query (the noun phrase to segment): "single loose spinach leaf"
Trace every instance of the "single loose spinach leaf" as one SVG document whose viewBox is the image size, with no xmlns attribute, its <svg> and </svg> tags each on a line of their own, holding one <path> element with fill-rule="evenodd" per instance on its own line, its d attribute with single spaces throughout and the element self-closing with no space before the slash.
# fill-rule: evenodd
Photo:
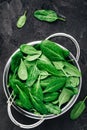
<svg viewBox="0 0 87 130">
<path fill-rule="evenodd" d="M 72 96 L 73 96 L 73 92 L 70 90 L 66 88 L 64 88 L 61 93 L 58 100 L 59 104 L 59 107 L 61 107 L 61 105 L 62 105 L 69 101 Z"/>
<path fill-rule="evenodd" d="M 51 102 L 57 99 L 59 94 L 58 92 L 52 92 L 54 93 L 50 93 L 44 94 L 44 100 L 43 98 L 44 102 Z"/>
<path fill-rule="evenodd" d="M 22 58 L 23 58 L 23 54 L 19 51 L 17 53 L 12 56 L 11 63 L 11 70 L 14 74 L 14 70 L 18 67 L 20 63 Z"/>
<path fill-rule="evenodd" d="M 36 10 L 34 13 L 34 17 L 42 21 L 53 22 L 57 20 L 65 21 L 65 19 L 59 16 L 57 16 L 56 12 L 52 10 Z"/>
<path fill-rule="evenodd" d="M 61 109 L 57 106 L 50 103 L 45 105 L 48 111 L 49 112 L 53 114 L 60 114 L 61 113 Z"/>
<path fill-rule="evenodd" d="M 28 70 L 28 79 L 26 80 L 26 84 L 27 86 L 31 87 L 37 79 L 39 74 L 39 71 L 36 65 L 36 64 L 32 65 Z"/>
<path fill-rule="evenodd" d="M 48 59 L 51 59 L 49 60 L 53 61 L 65 60 L 65 59 L 68 55 L 69 57 L 69 51 L 66 49 L 62 47 L 58 44 L 49 40 L 44 40 L 43 42 L 42 40 L 40 47 L 41 45 L 41 49 L 44 55 L 48 57 Z"/>
<path fill-rule="evenodd" d="M 87 95 L 83 101 L 79 101 L 79 102 L 75 104 L 70 114 L 70 118 L 73 120 L 77 119 L 83 112 L 85 110 L 86 106 L 85 101 L 87 99 Z"/>
<path fill-rule="evenodd" d="M 18 69 L 18 77 L 22 80 L 26 80 L 28 78 L 28 74 L 27 69 L 22 59 L 21 58 L 21 62 Z"/>
<path fill-rule="evenodd" d="M 45 93 L 49 92 L 53 92 L 57 91 L 62 88 L 63 88 L 64 85 L 66 81 L 66 78 L 62 77 L 64 78 L 61 77 L 56 79 L 55 79 L 53 83 L 50 79 L 50 81 L 48 85 L 43 92 Z"/>
<path fill-rule="evenodd" d="M 32 106 L 28 96 L 27 97 L 26 93 L 21 90 L 17 84 L 16 86 L 19 92 L 19 99 L 23 107 L 29 110 L 30 110 L 30 109 Z"/>
<path fill-rule="evenodd" d="M 26 15 L 27 11 L 25 11 L 23 15 L 19 17 L 19 18 L 16 25 L 18 29 L 19 28 L 22 28 L 25 24 L 27 19 Z"/>
<path fill-rule="evenodd" d="M 25 60 L 29 61 L 33 61 L 39 58 L 41 54 L 41 51 L 38 51 L 38 53 L 34 55 L 27 55 L 29 56 L 25 57 Z"/>
<path fill-rule="evenodd" d="M 24 53 L 24 54 L 33 55 L 38 54 L 38 52 L 32 45 L 22 44 L 20 47 L 20 51 Z"/>
<path fill-rule="evenodd" d="M 30 96 L 33 107 L 39 112 L 41 113 L 39 114 L 47 114 L 48 112 L 43 102 L 39 99 L 33 95 L 32 95 L 30 91 Z"/>
<path fill-rule="evenodd" d="M 35 83 L 31 89 L 31 91 L 33 95 L 41 100 L 43 100 L 43 94 L 42 89 L 40 85 L 40 77 L 39 77 L 36 83 Z"/>
</svg>

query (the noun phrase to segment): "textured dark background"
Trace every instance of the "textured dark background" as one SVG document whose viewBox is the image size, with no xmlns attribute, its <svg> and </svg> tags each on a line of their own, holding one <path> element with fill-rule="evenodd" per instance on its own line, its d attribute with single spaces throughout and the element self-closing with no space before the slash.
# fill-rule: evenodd
<svg viewBox="0 0 87 130">
<path fill-rule="evenodd" d="M 46 38 L 48 36 L 53 33 L 58 32 L 64 32 L 70 34 L 76 38 L 79 43 L 81 50 L 81 54 L 80 58 L 79 63 L 81 67 L 83 77 L 83 81 L 81 93 L 78 99 L 79 100 L 83 99 L 87 94 L 87 0 L 0 0 L 0 130 L 20 130 L 20 128 L 16 126 L 12 123 L 8 117 L 7 113 L 7 109 L 6 98 L 3 90 L 2 79 L 4 67 L 8 59 L 13 52 L 18 48 L 20 44 L 29 42 Z M 70 120 L 69 115 L 70 111 L 58 118 L 46 121 L 41 125 L 38 127 L 34 129 L 37 130 L 66 130 L 87 130 L 87 109 L 86 109 L 80 118 L 74 121 Z M 52 9 L 56 11 L 56 12 L 65 16 L 66 16 L 67 20 L 66 22 L 57 21 L 53 23 L 48 23 L 39 21 L 33 17 L 33 12 L 37 9 Z M 22 29 L 17 29 L 16 24 L 17 19 L 26 9 L 28 10 L 27 19 L 27 21 L 25 25 Z M 34 121 L 24 117 L 15 111 L 13 109 L 13 112 L 16 118 L 17 119 L 22 122 L 25 122 L 26 124 L 33 123 L 33 122 Z M 64 39 L 58 38 L 59 42 L 64 44 L 67 47 L 74 53 L 75 49 L 73 45 L 69 42 Z"/>
</svg>

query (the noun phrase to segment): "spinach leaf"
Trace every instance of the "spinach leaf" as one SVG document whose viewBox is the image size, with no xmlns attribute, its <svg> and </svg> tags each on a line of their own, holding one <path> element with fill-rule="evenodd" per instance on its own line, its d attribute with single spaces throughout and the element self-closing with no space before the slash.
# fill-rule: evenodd
<svg viewBox="0 0 87 130">
<path fill-rule="evenodd" d="M 31 93 L 30 91 L 30 96 L 32 104 L 35 109 L 42 114 L 47 114 L 48 112 L 43 102 L 38 98 L 31 94 Z"/>
<path fill-rule="evenodd" d="M 48 85 L 43 92 L 45 93 L 50 92 L 54 92 L 59 90 L 59 89 L 63 88 L 64 85 L 66 81 L 66 78 L 64 78 L 60 77 L 60 78 L 55 79 L 53 83 L 50 79 L 50 81 Z"/>
<path fill-rule="evenodd" d="M 21 90 L 17 84 L 16 86 L 19 92 L 19 99 L 23 107 L 29 110 L 30 110 L 30 109 L 32 106 L 28 96 L 27 97 L 26 93 Z"/>
<path fill-rule="evenodd" d="M 77 69 L 77 67 L 67 62 L 64 62 L 65 68 L 64 67 L 65 72 L 71 76 L 80 77 L 81 76 L 81 72 Z"/>
<path fill-rule="evenodd" d="M 65 60 L 66 57 L 69 56 L 69 51 L 66 49 L 62 47 L 58 44 L 56 44 L 56 43 L 49 40 L 44 40 L 43 42 L 42 40 L 40 47 L 41 45 L 41 49 L 44 55 L 48 57 L 48 59 L 51 59 L 49 60 L 54 61 Z"/>
<path fill-rule="evenodd" d="M 79 91 L 77 87 L 69 86 L 65 87 L 67 88 L 73 92 L 73 94 L 78 94 L 78 90 Z"/>
<path fill-rule="evenodd" d="M 66 88 L 64 88 L 61 93 L 58 100 L 59 104 L 59 107 L 61 107 L 61 105 L 62 105 L 70 100 L 70 99 L 73 95 L 73 92 L 70 90 Z"/>
<path fill-rule="evenodd" d="M 55 82 L 59 81 L 60 78 L 63 78 L 61 77 L 59 77 L 51 76 L 47 78 L 42 80 L 41 81 L 40 83 L 43 88 L 45 88 L 51 84 Z M 65 78 L 64 77 L 64 79 L 65 79 Z"/>
<path fill-rule="evenodd" d="M 36 61 L 30 61 L 32 62 L 25 60 L 24 59 L 24 63 L 28 70 L 32 65 L 35 65 L 36 63 Z"/>
<path fill-rule="evenodd" d="M 70 114 L 70 118 L 73 120 L 77 119 L 83 112 L 85 110 L 86 106 L 85 101 L 87 99 L 87 95 L 83 101 L 79 101 L 79 102 L 75 104 Z"/>
<path fill-rule="evenodd" d="M 31 90 L 31 91 L 33 95 L 41 100 L 43 100 L 43 94 L 42 89 L 40 85 L 40 76 L 37 81 L 33 86 Z"/>
<path fill-rule="evenodd" d="M 46 71 L 40 71 L 40 79 L 44 79 L 48 77 L 49 76 L 51 75 Z"/>
<path fill-rule="evenodd" d="M 17 53 L 12 56 L 11 63 L 11 70 L 14 74 L 14 70 L 18 67 L 20 63 L 22 58 L 23 58 L 23 54 L 19 51 Z"/>
<path fill-rule="evenodd" d="M 36 65 L 36 64 L 32 65 L 28 70 L 28 79 L 26 81 L 26 85 L 30 87 L 34 84 L 38 77 L 39 73 L 39 71 Z"/>
<path fill-rule="evenodd" d="M 34 17 L 42 21 L 53 22 L 57 20 L 65 21 L 65 19 L 59 16 L 57 16 L 56 12 L 52 10 L 36 10 L 34 13 Z"/>
<path fill-rule="evenodd" d="M 53 92 L 55 93 L 51 92 L 53 93 L 48 93 L 44 94 L 44 100 L 43 98 L 44 102 L 51 102 L 57 99 L 59 94 L 58 92 Z"/>
<path fill-rule="evenodd" d="M 19 17 L 19 18 L 16 25 L 18 29 L 19 28 L 22 28 L 25 24 L 27 19 L 26 15 L 27 11 L 25 11 L 23 15 Z"/>
<path fill-rule="evenodd" d="M 50 103 L 45 105 L 48 111 L 49 112 L 53 114 L 60 114 L 61 113 L 61 109 L 57 106 Z"/>
<path fill-rule="evenodd" d="M 27 69 L 22 59 L 21 58 L 21 62 L 18 69 L 18 77 L 22 80 L 26 80 L 28 78 L 28 74 Z"/>
<path fill-rule="evenodd" d="M 24 53 L 24 54 L 33 55 L 37 54 L 38 52 L 32 45 L 22 44 L 20 47 L 20 51 Z"/>
<path fill-rule="evenodd" d="M 79 85 L 79 78 L 77 77 L 68 77 L 66 81 L 65 87 L 71 87 L 69 86 L 76 87 Z"/>
<path fill-rule="evenodd" d="M 68 75 L 64 70 L 64 66 L 65 66 L 63 62 L 61 61 L 56 61 L 58 62 L 53 62 L 53 63 L 57 70 L 60 70 L 64 73 L 67 78 L 68 76 Z"/>
<path fill-rule="evenodd" d="M 27 55 L 29 56 L 25 57 L 25 60 L 29 61 L 33 61 L 39 58 L 41 54 L 41 51 L 38 51 L 38 53 L 34 55 Z"/>
<path fill-rule="evenodd" d="M 55 76 L 65 76 L 63 73 L 63 72 L 57 70 L 51 63 L 52 62 L 49 62 L 41 59 L 37 61 L 37 67 L 41 70 L 47 71 L 49 73 L 54 75 Z"/>
</svg>

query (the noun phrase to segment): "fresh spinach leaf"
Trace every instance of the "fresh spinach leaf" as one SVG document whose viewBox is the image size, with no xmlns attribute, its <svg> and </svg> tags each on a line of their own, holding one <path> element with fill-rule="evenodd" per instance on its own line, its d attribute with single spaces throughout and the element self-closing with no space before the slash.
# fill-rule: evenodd
<svg viewBox="0 0 87 130">
<path fill-rule="evenodd" d="M 43 98 L 44 102 L 51 102 L 57 99 L 59 94 L 58 92 L 51 92 L 53 93 L 48 93 L 44 94 L 44 100 Z"/>
<path fill-rule="evenodd" d="M 44 79 L 51 75 L 52 74 L 50 74 L 46 71 L 40 71 L 40 79 Z"/>
<path fill-rule="evenodd" d="M 66 81 L 65 87 L 71 87 L 69 86 L 76 87 L 79 85 L 79 78 L 77 77 L 68 77 Z"/>
<path fill-rule="evenodd" d="M 21 90 L 17 84 L 16 86 L 19 92 L 19 100 L 24 108 L 28 109 L 29 111 L 32 106 L 28 96 L 27 97 L 26 93 Z"/>
<path fill-rule="evenodd" d="M 59 104 L 59 107 L 61 107 L 61 105 L 62 105 L 69 101 L 72 96 L 73 96 L 73 92 L 70 90 L 66 88 L 64 88 L 61 93 L 58 100 Z"/>
<path fill-rule="evenodd" d="M 34 17 L 42 21 L 53 22 L 57 20 L 65 21 L 65 19 L 57 15 L 55 11 L 51 10 L 36 10 L 34 13 Z"/>
<path fill-rule="evenodd" d="M 33 86 L 31 90 L 31 91 L 33 95 L 41 100 L 43 100 L 43 94 L 42 89 L 40 85 L 40 76 L 37 81 Z"/>
<path fill-rule="evenodd" d="M 49 62 L 41 59 L 37 61 L 37 67 L 41 70 L 47 71 L 49 73 L 54 75 L 55 76 L 65 76 L 63 73 L 63 72 L 57 70 L 51 63 L 52 62 Z"/>
<path fill-rule="evenodd" d="M 34 55 L 27 55 L 27 57 L 25 57 L 25 60 L 29 61 L 33 61 L 39 58 L 41 54 L 41 51 L 38 51 L 38 53 Z"/>
<path fill-rule="evenodd" d="M 49 40 L 44 40 L 43 42 L 42 40 L 40 47 L 41 45 L 41 49 L 44 55 L 48 57 L 48 59 L 51 59 L 49 60 L 54 61 L 65 60 L 66 57 L 69 56 L 69 51 L 66 49 L 62 47 L 58 44 L 56 44 L 56 43 Z"/>
<path fill-rule="evenodd" d="M 31 94 L 31 93 L 30 91 L 30 96 L 32 104 L 35 109 L 42 114 L 47 114 L 48 112 L 43 102 L 38 98 Z"/>
<path fill-rule="evenodd" d="M 67 62 L 64 62 L 65 67 L 64 70 L 64 71 L 71 76 L 80 77 L 81 76 L 81 72 L 77 69 L 77 67 Z"/>
<path fill-rule="evenodd" d="M 25 24 L 27 19 L 26 15 L 27 11 L 25 11 L 23 15 L 19 17 L 19 18 L 16 25 L 18 29 L 19 28 L 22 28 Z"/>
<path fill-rule="evenodd" d="M 86 107 L 85 100 L 87 99 L 87 95 L 83 101 L 79 101 L 79 102 L 75 104 L 70 114 L 70 118 L 73 120 L 77 119 L 80 115 L 81 117 L 81 115 L 85 109 Z"/>
<path fill-rule="evenodd" d="M 57 106 L 50 103 L 45 105 L 48 111 L 49 112 L 53 114 L 60 114 L 61 113 L 61 109 Z"/>
<path fill-rule="evenodd" d="M 57 70 L 60 70 L 64 73 L 67 78 L 68 76 L 68 75 L 64 70 L 64 63 L 61 61 L 59 61 L 55 62 L 57 61 L 53 62 L 53 63 Z"/>
<path fill-rule="evenodd" d="M 36 64 L 32 65 L 28 70 L 28 79 L 26 81 L 26 85 L 30 87 L 34 84 L 38 77 L 39 73 L 39 71 L 36 65 Z"/>
<path fill-rule="evenodd" d="M 18 77 L 22 80 L 27 80 L 28 76 L 27 68 L 26 67 L 22 59 L 21 58 L 21 62 L 18 69 Z"/>
<path fill-rule="evenodd" d="M 58 78 L 54 80 L 54 82 L 51 81 L 51 79 L 48 85 L 43 92 L 45 93 L 50 92 L 54 92 L 60 90 L 62 88 L 63 88 L 64 85 L 66 81 L 66 78 Z"/>
<path fill-rule="evenodd" d="M 22 44 L 20 47 L 20 51 L 24 53 L 24 54 L 33 55 L 38 54 L 38 52 L 32 45 Z"/>
<path fill-rule="evenodd" d="M 11 70 L 14 74 L 14 70 L 18 67 L 20 63 L 22 58 L 23 58 L 23 54 L 19 51 L 17 53 L 12 56 L 11 63 Z"/>
</svg>

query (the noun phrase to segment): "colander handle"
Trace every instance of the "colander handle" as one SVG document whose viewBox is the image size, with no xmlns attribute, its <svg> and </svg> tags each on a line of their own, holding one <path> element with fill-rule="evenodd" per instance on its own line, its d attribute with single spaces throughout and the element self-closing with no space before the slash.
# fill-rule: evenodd
<svg viewBox="0 0 87 130">
<path fill-rule="evenodd" d="M 29 125 L 22 124 L 17 121 L 13 116 L 11 110 L 11 105 L 12 107 L 11 102 L 8 102 L 7 109 L 8 115 L 11 120 L 13 123 L 21 128 L 28 129 L 34 128 L 40 125 L 44 120 L 43 118 L 41 119 L 37 122 L 33 124 Z"/>
<path fill-rule="evenodd" d="M 54 37 L 61 36 L 68 38 L 74 43 L 77 51 L 76 55 L 76 59 L 78 62 L 80 55 L 80 48 L 78 43 L 75 38 L 68 34 L 64 33 L 57 33 L 53 34 L 47 37 L 46 40 L 50 40 L 49 39 Z"/>
</svg>

